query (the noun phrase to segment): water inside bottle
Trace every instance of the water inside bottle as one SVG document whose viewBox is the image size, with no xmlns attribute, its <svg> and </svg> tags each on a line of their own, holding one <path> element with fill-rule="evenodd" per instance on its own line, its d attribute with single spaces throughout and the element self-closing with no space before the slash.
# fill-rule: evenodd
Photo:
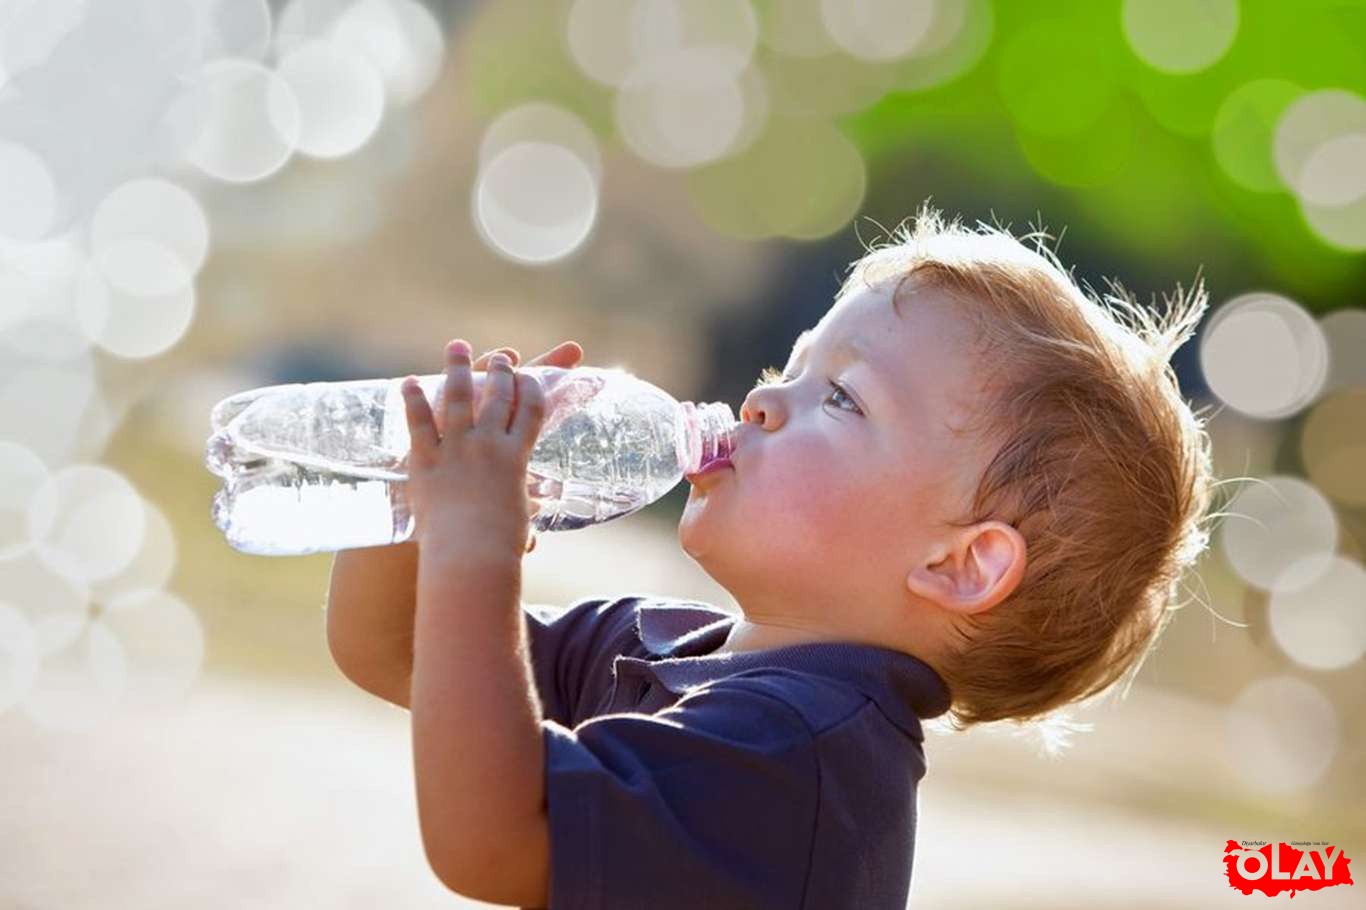
<svg viewBox="0 0 1366 910">
<path fill-rule="evenodd" d="M 410 443 L 400 381 L 363 380 L 343 383 L 283 385 L 232 396 L 213 409 L 213 434 L 206 444 L 205 464 L 225 481 L 213 504 L 213 519 L 235 549 L 265 555 L 290 555 L 399 542 L 410 538 L 414 523 L 406 497 L 406 456 Z M 680 426 L 676 402 L 663 393 L 608 380 L 614 371 L 596 369 L 526 368 L 551 375 L 538 377 L 547 393 L 547 416 L 528 462 L 528 499 L 540 508 L 529 522 L 536 531 L 576 529 L 631 514 L 661 497 L 680 480 L 680 467 L 728 455 L 733 439 L 734 414 L 724 404 L 682 405 L 689 418 Z M 430 403 L 444 376 L 418 377 Z"/>
</svg>

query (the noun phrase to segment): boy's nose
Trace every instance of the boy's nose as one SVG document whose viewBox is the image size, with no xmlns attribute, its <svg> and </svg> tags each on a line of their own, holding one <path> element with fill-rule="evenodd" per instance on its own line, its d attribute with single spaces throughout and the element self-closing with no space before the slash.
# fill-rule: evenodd
<svg viewBox="0 0 1366 910">
<path fill-rule="evenodd" d="M 751 390 L 742 404 L 740 416 L 741 421 L 756 423 L 766 427 L 771 419 L 776 416 L 772 402 L 767 401 L 767 390 L 762 388 Z"/>
</svg>

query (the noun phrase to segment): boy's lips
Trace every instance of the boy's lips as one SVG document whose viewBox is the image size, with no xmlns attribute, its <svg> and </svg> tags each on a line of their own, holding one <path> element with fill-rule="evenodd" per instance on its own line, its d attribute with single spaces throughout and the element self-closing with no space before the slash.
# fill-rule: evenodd
<svg viewBox="0 0 1366 910">
<path fill-rule="evenodd" d="M 685 474 L 685 479 L 691 484 L 696 485 L 699 479 L 706 477 L 724 470 L 735 470 L 729 458 L 720 458 L 708 463 L 702 470 L 694 473 Z"/>
</svg>

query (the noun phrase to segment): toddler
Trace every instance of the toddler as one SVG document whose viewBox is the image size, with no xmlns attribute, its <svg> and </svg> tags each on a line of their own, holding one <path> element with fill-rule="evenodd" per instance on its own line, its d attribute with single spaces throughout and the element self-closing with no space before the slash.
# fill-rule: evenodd
<svg viewBox="0 0 1366 910">
<path fill-rule="evenodd" d="M 677 532 L 682 549 L 738 601 L 740 616 L 704 604 L 640 593 L 580 600 L 563 611 L 521 604 L 543 762 L 543 819 L 524 868 L 497 882 L 442 876 L 453 889 L 485 900 L 562 908 L 844 908 L 901 910 L 910 893 L 919 783 L 925 774 L 924 727 L 934 718 L 956 730 L 987 722 L 1044 723 L 1138 669 L 1172 614 L 1181 579 L 1209 541 L 1205 525 L 1213 483 L 1208 435 L 1179 392 L 1169 358 L 1193 333 L 1209 302 L 1200 280 L 1157 318 L 1118 289 L 1098 302 L 1041 246 L 1032 251 L 1004 230 L 949 223 L 927 205 L 887 243 L 856 262 L 826 316 L 799 336 L 783 372 L 768 369 L 745 399 L 730 466 L 696 475 Z M 411 544 L 338 552 L 329 589 L 327 640 L 340 669 L 361 687 L 406 708 L 412 680 L 418 546 Z M 582 352 L 570 342 L 531 362 L 573 366 Z"/>
</svg>

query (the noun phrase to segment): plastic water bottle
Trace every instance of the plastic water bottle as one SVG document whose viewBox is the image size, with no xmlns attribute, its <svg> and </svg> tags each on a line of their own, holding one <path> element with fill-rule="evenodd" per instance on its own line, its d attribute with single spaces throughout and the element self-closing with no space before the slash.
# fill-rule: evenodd
<svg viewBox="0 0 1366 910">
<path fill-rule="evenodd" d="M 205 453 L 205 466 L 224 481 L 212 505 L 213 520 L 235 550 L 258 555 L 296 555 L 405 542 L 415 526 L 406 493 L 406 462 L 410 444 L 400 378 L 276 385 L 228 396 L 213 407 Z M 658 499 L 687 475 L 729 455 L 734 446 L 735 415 L 727 404 L 680 402 L 658 387 L 623 370 L 583 366 L 568 368 L 541 365 L 516 368 L 537 378 L 545 392 L 546 414 L 528 462 L 527 492 L 537 511 L 529 522 L 536 531 L 570 530 L 628 515 Z M 418 376 L 424 394 L 433 407 L 446 375 Z M 476 404 L 482 400 L 483 370 L 471 373 Z"/>
</svg>

